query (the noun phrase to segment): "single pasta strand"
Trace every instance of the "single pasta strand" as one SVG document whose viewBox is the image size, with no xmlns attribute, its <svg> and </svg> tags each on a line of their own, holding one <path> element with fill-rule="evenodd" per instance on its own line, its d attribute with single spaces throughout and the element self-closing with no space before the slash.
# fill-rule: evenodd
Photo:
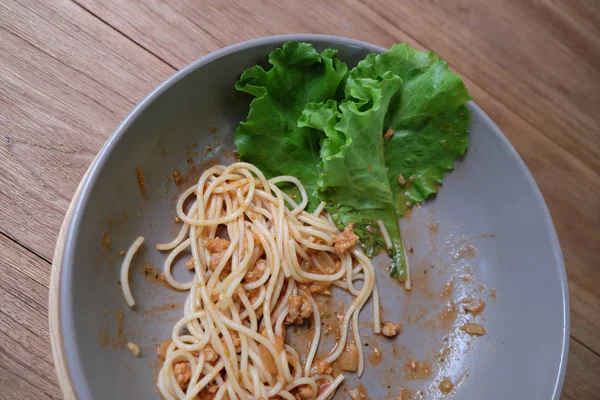
<svg viewBox="0 0 600 400">
<path fill-rule="evenodd" d="M 143 243 L 145 239 L 144 237 L 140 236 L 133 242 L 127 251 L 123 260 L 122 265 L 120 271 L 120 278 L 122 291 L 126 301 L 129 307 L 133 307 L 135 305 L 135 301 L 133 297 L 130 289 L 129 280 L 129 271 L 131 262 L 134 256 L 140 247 Z"/>
<path fill-rule="evenodd" d="M 310 302 L 313 313 L 314 322 L 315 330 L 304 368 L 304 373 L 306 376 L 310 375 L 310 370 L 315 356 L 317 351 L 321 333 L 320 313 L 316 303 L 312 296 L 306 294 L 306 296 Z"/>
<path fill-rule="evenodd" d="M 378 220 L 377 223 L 385 243 L 388 250 L 392 248 L 392 244 L 391 239 L 387 230 L 384 224 L 381 220 Z"/>
<path fill-rule="evenodd" d="M 381 333 L 380 307 L 380 301 L 378 287 L 375 283 L 373 290 L 373 326 L 373 332 L 377 334 Z"/>
<path fill-rule="evenodd" d="M 326 205 L 326 202 L 322 201 L 319 205 L 315 210 L 313 213 L 313 216 L 317 217 L 318 216 L 321 214 L 324 209 Z"/>
<path fill-rule="evenodd" d="M 344 375 L 343 374 L 339 374 L 328 386 L 326 390 L 322 392 L 316 400 L 325 400 L 331 397 L 343 380 L 344 379 Z"/>
</svg>

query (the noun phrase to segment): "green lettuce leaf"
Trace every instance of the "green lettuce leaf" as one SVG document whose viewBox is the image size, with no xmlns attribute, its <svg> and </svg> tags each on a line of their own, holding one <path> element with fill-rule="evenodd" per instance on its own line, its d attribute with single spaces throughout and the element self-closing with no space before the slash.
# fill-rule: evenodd
<svg viewBox="0 0 600 400">
<path fill-rule="evenodd" d="M 402 79 L 402 86 L 392 101 L 386 119 L 386 127 L 392 127 L 396 129 L 417 128 L 425 124 L 430 119 L 438 116 L 456 108 L 472 99 L 467 90 L 460 76 L 449 70 L 446 62 L 438 57 L 434 52 L 424 52 L 410 47 L 404 43 L 393 45 L 389 51 L 379 54 L 370 54 L 354 68 L 349 72 L 352 77 L 379 79 L 387 72 L 391 72 L 398 76 Z"/>
<path fill-rule="evenodd" d="M 400 43 L 381 55 L 370 54 L 350 72 L 350 76 L 376 79 L 380 79 L 386 73 L 392 72 L 403 80 L 401 88 L 391 101 L 386 118 L 385 127 L 394 129 L 395 133 L 383 146 L 390 185 L 393 192 L 398 217 L 402 216 L 414 204 L 422 201 L 436 192 L 448 170 L 452 169 L 454 160 L 465 152 L 468 144 L 468 131 L 470 123 L 469 110 L 463 105 L 472 99 L 460 77 L 448 69 L 447 63 L 432 52 L 420 51 Z"/>
<path fill-rule="evenodd" d="M 410 207 L 425 200 L 429 196 L 437 192 L 448 170 L 453 169 L 453 163 L 457 157 L 464 154 L 468 145 L 468 133 L 470 122 L 470 113 L 468 108 L 463 105 L 458 108 L 433 118 L 424 125 L 417 129 L 398 129 L 384 147 L 384 151 L 389 181 L 394 196 L 396 209 L 398 218 L 402 217 Z"/>
<path fill-rule="evenodd" d="M 345 87 L 346 99 L 338 105 L 334 100 L 316 104 L 308 104 L 299 121 L 299 126 L 317 129 L 324 132 L 326 137 L 321 144 L 321 161 L 319 165 L 322 172 L 317 182 L 317 187 L 322 199 L 327 202 L 327 210 L 341 230 L 349 223 L 355 223 L 355 230 L 368 254 L 371 255 L 381 242 L 377 221 L 382 220 L 391 238 L 392 244 L 392 275 L 404 280 L 406 275 L 404 253 L 392 194 L 387 176 L 383 150 L 384 139 L 382 133 L 389 103 L 401 85 L 401 78 L 391 73 L 384 73 L 381 80 L 365 78 L 348 78 Z"/>
<path fill-rule="evenodd" d="M 335 58 L 336 50 L 328 49 L 319 54 L 311 44 L 291 41 L 269 54 L 269 63 L 272 67 L 267 71 L 260 66 L 255 66 L 246 70 L 235 85 L 236 89 L 254 96 L 246 121 L 239 124 L 235 134 L 234 143 L 241 158 L 255 165 L 268 177 L 284 175 L 293 175 L 302 181 L 309 195 L 309 210 L 313 210 L 320 201 L 314 187 L 320 174 L 317 166 L 320 161 L 319 133 L 309 128 L 299 127 L 297 122 L 307 104 L 311 102 L 321 102 L 333 98 L 347 72 L 347 65 Z"/>
</svg>

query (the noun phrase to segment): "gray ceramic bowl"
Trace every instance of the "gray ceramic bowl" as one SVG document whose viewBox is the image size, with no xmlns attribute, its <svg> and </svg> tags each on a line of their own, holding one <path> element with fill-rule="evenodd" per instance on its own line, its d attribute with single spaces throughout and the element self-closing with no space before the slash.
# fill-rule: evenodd
<svg viewBox="0 0 600 400">
<path fill-rule="evenodd" d="M 438 196 L 413 212 L 410 218 L 402 221 L 403 232 L 413 250 L 411 257 L 415 287 L 410 295 L 387 277 L 383 267 L 377 268 L 385 319 L 405 322 L 404 332 L 393 341 L 378 340 L 369 330 L 370 308 L 363 310 L 361 331 L 372 348 L 364 347 L 368 355 L 376 345 L 383 353 L 380 363 L 372 357 L 361 380 L 372 399 L 396 398 L 403 384 L 418 398 L 442 398 L 437 386 L 444 377 L 456 384 L 452 396 L 467 399 L 559 399 L 568 352 L 569 324 L 567 284 L 561 252 L 548 210 L 534 181 L 518 154 L 490 119 L 472 102 L 471 142 L 466 156 L 446 179 Z M 250 98 L 233 90 L 234 83 L 244 69 L 255 64 L 265 64 L 269 52 L 291 39 L 311 42 L 318 48 L 332 47 L 339 50 L 339 57 L 351 66 L 368 53 L 385 51 L 380 47 L 348 39 L 316 35 L 294 35 L 263 38 L 228 47 L 200 59 L 168 79 L 137 106 L 109 139 L 89 171 L 73 204 L 73 214 L 66 232 L 60 277 L 58 326 L 60 334 L 53 344 L 66 361 L 65 369 L 78 399 L 159 399 L 153 382 L 158 366 L 155 351 L 156 343 L 170 336 L 171 327 L 179 317 L 184 296 L 154 282 L 153 276 L 165 258 L 153 246 L 171 238 L 177 229 L 174 218 L 174 201 L 181 189 L 172 182 L 172 170 L 180 169 L 186 187 L 206 163 L 219 161 L 231 154 L 233 133 L 238 122 L 246 117 Z M 132 265 L 132 290 L 138 302 L 136 310 L 128 310 L 117 282 L 121 251 L 139 235 L 146 235 L 147 243 Z M 482 315 L 474 318 L 461 312 L 448 318 L 444 312 L 447 302 L 458 302 L 468 296 L 487 300 L 487 306 Z M 425 380 L 412 380 L 405 364 L 414 359 L 430 363 L 432 372 Z M 484 325 L 488 334 L 474 338 L 456 328 L 470 318 Z M 138 359 L 122 347 L 125 341 L 138 342 L 143 352 Z M 336 398 L 347 398 L 345 391 L 360 382 L 351 373 Z M 136 178 L 136 167 L 143 172 L 146 194 L 142 197 Z M 443 289 L 450 280 L 455 288 L 450 292 Z M 153 268 L 149 276 L 144 273 L 145 264 Z M 119 324 L 118 312 L 124 315 Z"/>
</svg>

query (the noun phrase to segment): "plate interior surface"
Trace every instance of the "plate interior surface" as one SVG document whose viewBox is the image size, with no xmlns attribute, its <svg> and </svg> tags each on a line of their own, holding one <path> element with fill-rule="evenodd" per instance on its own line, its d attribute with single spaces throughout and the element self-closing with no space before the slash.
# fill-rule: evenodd
<svg viewBox="0 0 600 400">
<path fill-rule="evenodd" d="M 367 359 L 366 371 L 360 381 L 351 372 L 335 398 L 348 398 L 346 391 L 362 383 L 372 399 L 396 399 L 403 385 L 417 398 L 445 398 L 437 387 L 442 379 L 449 379 L 457 386 L 452 393 L 456 398 L 504 399 L 509 398 L 558 399 L 564 368 L 568 322 L 565 278 L 560 249 L 545 204 L 531 176 L 512 147 L 482 111 L 471 102 L 470 148 L 445 180 L 438 195 L 410 214 L 400 223 L 410 252 L 414 287 L 410 294 L 387 276 L 387 257 L 376 257 L 376 268 L 384 319 L 404 323 L 403 333 L 391 341 L 372 334 L 370 302 L 363 310 L 360 327 Z M 159 365 L 155 345 L 170 336 L 172 327 L 181 316 L 185 293 L 173 291 L 156 281 L 166 255 L 154 249 L 157 243 L 170 241 L 178 231 L 174 209 L 177 196 L 196 179 L 207 165 L 233 160 L 233 134 L 238 122 L 246 118 L 250 97 L 234 91 L 234 84 L 245 67 L 266 63 L 267 54 L 291 37 L 261 39 L 227 48 L 191 65 L 158 89 L 136 109 L 111 138 L 95 162 L 78 199 L 68 233 L 60 287 L 63 345 L 72 381 L 79 399 L 160 399 L 154 384 Z M 347 39 L 311 35 L 294 38 L 313 42 L 319 50 L 329 46 L 339 50 L 338 57 L 352 66 L 368 53 L 383 49 Z M 140 234 L 147 240 L 131 267 L 132 292 L 138 303 L 134 310 L 127 308 L 118 283 L 121 252 Z M 466 298 L 484 299 L 487 305 L 481 316 L 471 317 L 460 310 L 460 301 Z M 407 365 L 411 359 L 430 364 L 431 373 L 425 380 L 413 379 Z M 474 338 L 457 329 L 468 320 L 483 324 L 488 334 Z M 141 357 L 135 357 L 123 347 L 128 340 L 141 346 Z M 180 261 L 175 276 L 188 280 L 189 273 Z M 324 316 L 326 326 L 335 325 L 335 309 Z M 142 195 L 135 172 L 138 167 L 143 176 L 145 189 Z M 181 172 L 182 182 L 178 187 L 173 180 L 173 169 Z M 373 354 L 375 347 L 382 352 L 380 361 Z M 344 295 L 334 293 L 335 302 Z"/>
</svg>

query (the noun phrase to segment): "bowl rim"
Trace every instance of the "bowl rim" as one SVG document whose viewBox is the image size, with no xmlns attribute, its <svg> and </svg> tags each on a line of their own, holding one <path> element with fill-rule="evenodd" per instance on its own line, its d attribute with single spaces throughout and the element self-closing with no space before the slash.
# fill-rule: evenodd
<svg viewBox="0 0 600 400">
<path fill-rule="evenodd" d="M 142 99 L 116 128 L 102 147 L 84 175 L 74 195 L 64 219 L 56 244 L 52 267 L 49 298 L 49 320 L 52 351 L 55 367 L 62 392 L 66 399 L 93 399 L 90 389 L 83 371 L 80 358 L 75 348 L 74 321 L 69 316 L 73 315 L 71 286 L 75 248 L 73 244 L 81 228 L 81 220 L 83 209 L 89 198 L 92 188 L 96 182 L 100 171 L 106 165 L 109 154 L 113 151 L 134 121 L 145 111 L 148 106 L 173 85 L 200 67 L 220 58 L 244 49 L 267 45 L 280 45 L 290 40 L 318 43 L 328 42 L 333 47 L 338 44 L 360 47 L 372 52 L 384 52 L 386 48 L 362 41 L 343 37 L 317 34 L 285 34 L 258 38 L 230 45 L 201 57 L 173 74 Z M 516 150 L 497 126 L 482 109 L 473 102 L 468 103 L 472 111 L 480 115 L 514 158 L 532 190 L 544 214 L 544 225 L 550 236 L 555 262 L 554 266 L 560 280 L 562 304 L 562 343 L 558 373 L 554 379 L 552 400 L 559 400 L 563 384 L 568 356 L 570 324 L 568 287 L 566 272 L 558 237 L 545 201 L 533 177 Z"/>
</svg>

